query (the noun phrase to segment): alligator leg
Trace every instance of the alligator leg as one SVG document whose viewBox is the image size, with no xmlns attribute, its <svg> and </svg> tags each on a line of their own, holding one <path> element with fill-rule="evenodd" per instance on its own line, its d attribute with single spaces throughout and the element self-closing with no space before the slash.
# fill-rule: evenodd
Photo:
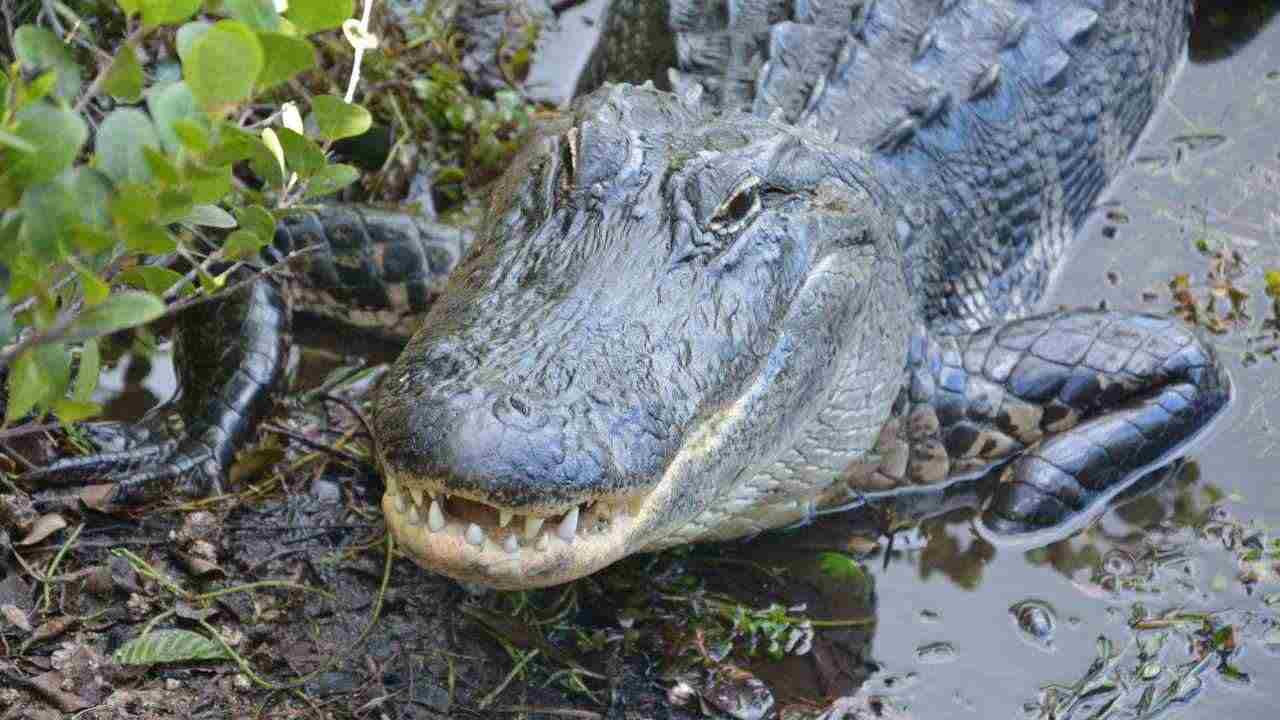
<svg viewBox="0 0 1280 720">
<path fill-rule="evenodd" d="M 858 481 L 870 495 L 979 477 L 995 471 L 997 482 L 982 514 L 982 530 L 997 538 L 1036 537 L 1048 532 L 1065 534 L 1104 510 L 1108 501 L 1150 470 L 1173 461 L 1229 402 L 1229 381 L 1207 345 L 1174 319 L 1103 311 L 1063 311 L 1020 320 L 967 335 L 936 337 L 918 334 L 911 351 L 909 387 L 904 390 L 877 443 L 878 467 Z"/>
<path fill-rule="evenodd" d="M 130 505 L 152 499 L 173 483 L 174 491 L 189 496 L 220 492 L 222 477 L 240 447 L 251 437 L 258 423 L 271 411 L 273 390 L 281 383 L 286 365 L 290 315 L 279 285 L 261 278 L 224 298 L 192 306 L 180 319 L 175 358 L 183 394 L 177 406 L 187 420 L 187 432 L 180 438 L 155 441 L 122 451 L 64 459 L 28 474 L 24 481 L 45 485 L 62 485 L 99 479 L 115 482 L 110 504 Z"/>
<path fill-rule="evenodd" d="M 187 420 L 187 431 L 179 438 L 151 442 L 122 451 L 65 459 L 25 475 L 24 481 L 48 487 L 102 480 L 115 483 L 111 504 L 133 505 L 154 498 L 171 486 L 181 495 L 196 496 L 217 492 L 237 452 L 252 439 L 258 424 L 272 411 L 274 395 L 284 383 L 295 305 L 305 302 L 314 319 L 389 336 L 405 336 L 429 306 L 470 239 L 466 233 L 401 213 L 368 208 L 332 206 L 286 218 L 279 226 L 272 253 L 279 254 L 305 249 L 288 284 L 262 278 L 225 298 L 197 305 L 182 314 L 178 324 L 175 361 L 182 391 L 176 410 Z"/>
</svg>

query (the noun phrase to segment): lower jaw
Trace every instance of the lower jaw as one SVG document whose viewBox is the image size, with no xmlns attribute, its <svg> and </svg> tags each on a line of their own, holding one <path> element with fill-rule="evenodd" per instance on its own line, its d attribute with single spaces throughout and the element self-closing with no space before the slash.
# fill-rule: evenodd
<svg viewBox="0 0 1280 720">
<path fill-rule="evenodd" d="M 514 554 L 487 537 L 478 546 L 468 541 L 464 523 L 452 521 L 438 531 L 431 531 L 425 524 L 410 522 L 408 515 L 399 510 L 395 493 L 389 492 L 383 496 L 382 506 L 388 528 L 397 542 L 415 562 L 424 568 L 459 580 L 505 590 L 529 589 L 562 584 L 593 573 L 630 554 L 627 541 L 636 526 L 636 519 L 624 514 L 615 516 L 581 531 L 569 543 L 550 532 L 542 534 L 544 539 L 536 546 L 521 546 Z"/>
</svg>

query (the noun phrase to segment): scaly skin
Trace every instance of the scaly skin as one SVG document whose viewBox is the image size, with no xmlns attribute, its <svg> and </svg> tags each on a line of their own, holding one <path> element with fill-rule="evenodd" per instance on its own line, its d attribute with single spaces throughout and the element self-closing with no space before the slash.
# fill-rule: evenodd
<svg viewBox="0 0 1280 720">
<path fill-rule="evenodd" d="M 732 0 L 718 13 L 693 0 L 672 0 L 669 11 L 680 69 L 670 79 L 675 91 L 611 84 L 580 99 L 564 117 L 543 121 L 492 193 L 486 224 L 378 391 L 371 422 L 388 489 L 382 506 L 397 541 L 425 568 L 505 589 L 550 585 L 585 575 L 629 554 L 688 542 L 740 537 L 883 496 L 933 492 L 986 473 L 998 475 L 982 524 L 994 536 L 1045 539 L 1089 520 L 1145 471 L 1173 459 L 1227 404 L 1230 386 L 1209 348 L 1172 321 L 1142 315 L 1080 311 L 1030 317 L 1066 244 L 1129 152 L 1182 57 L 1190 3 L 1149 0 L 1123 3 L 980 0 L 834 0 L 826 3 Z M 341 283 L 379 276 L 380 241 L 345 232 L 333 260 L 361 256 Z M 359 295 L 366 317 L 414 306 L 406 292 Z"/>
</svg>

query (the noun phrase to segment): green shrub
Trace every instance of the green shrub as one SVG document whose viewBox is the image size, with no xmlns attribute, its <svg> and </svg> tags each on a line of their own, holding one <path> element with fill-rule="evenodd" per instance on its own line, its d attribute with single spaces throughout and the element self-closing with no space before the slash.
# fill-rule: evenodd
<svg viewBox="0 0 1280 720">
<path fill-rule="evenodd" d="M 297 86 L 288 82 L 317 66 L 317 53 L 309 36 L 339 27 L 354 14 L 354 0 L 291 0 L 282 15 L 271 0 L 117 0 L 108 17 L 84 21 L 123 28 L 122 41 L 101 58 L 47 27 L 30 24 L 17 27 L 0 75 L 0 373 L 7 373 L 6 425 L 33 413 L 55 413 L 64 423 L 94 416 L 100 409 L 90 402 L 99 374 L 98 338 L 111 332 L 144 324 L 225 288 L 230 267 L 260 265 L 259 251 L 271 240 L 277 218 L 291 206 L 338 190 L 357 179 L 355 168 L 329 162 L 327 152 L 332 141 L 363 133 L 370 125 L 369 112 L 336 96 L 320 95 L 298 103 L 311 109 L 305 123 L 284 94 Z M 64 4 L 56 4 L 62 16 L 50 25 L 80 25 Z M 180 260 L 193 270 L 184 274 L 172 268 Z"/>
</svg>

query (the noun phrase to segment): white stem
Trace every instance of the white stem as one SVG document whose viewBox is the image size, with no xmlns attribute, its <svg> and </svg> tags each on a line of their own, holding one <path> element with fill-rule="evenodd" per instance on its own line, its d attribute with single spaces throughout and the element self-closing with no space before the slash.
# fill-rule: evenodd
<svg viewBox="0 0 1280 720">
<path fill-rule="evenodd" d="M 360 77 L 360 68 L 366 48 L 362 43 L 357 43 L 355 47 L 355 53 L 352 72 L 344 100 L 348 103 L 353 103 L 356 88 Z M 362 17 L 360 26 L 363 34 L 368 35 L 371 14 L 372 0 L 364 0 Z"/>
</svg>

